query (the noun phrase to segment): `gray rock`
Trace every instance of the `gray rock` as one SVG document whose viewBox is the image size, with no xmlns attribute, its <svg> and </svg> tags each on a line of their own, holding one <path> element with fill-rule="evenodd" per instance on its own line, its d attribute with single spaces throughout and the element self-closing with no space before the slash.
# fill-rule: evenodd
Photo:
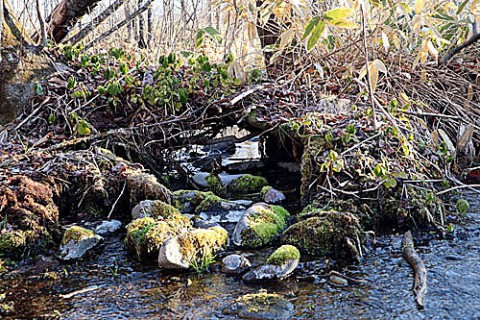
<svg viewBox="0 0 480 320">
<path fill-rule="evenodd" d="M 121 228 L 122 224 L 120 221 L 116 220 L 113 220 L 109 221 L 104 221 L 99 225 L 95 228 L 95 233 L 100 235 L 104 235 L 118 231 Z"/>
<path fill-rule="evenodd" d="M 59 250 L 60 250 L 59 257 L 63 260 L 72 260 L 80 258 L 84 256 L 87 252 L 95 247 L 103 241 L 103 237 L 96 234 L 91 230 L 87 229 L 77 226 L 73 226 L 67 229 L 63 237 Z"/>
<path fill-rule="evenodd" d="M 250 262 L 247 258 L 242 255 L 235 254 L 231 254 L 222 259 L 222 267 L 221 271 L 228 274 L 239 274 L 245 271 L 251 267 L 251 263 Z"/>
<path fill-rule="evenodd" d="M 210 197 L 201 203 L 197 208 L 197 213 L 200 218 L 207 222 L 214 223 L 237 223 L 246 211 L 246 207 L 241 202 L 224 200 L 218 197 Z"/>
<path fill-rule="evenodd" d="M 280 191 L 277 190 L 271 187 L 267 189 L 267 191 L 263 195 L 263 199 L 266 203 L 273 204 L 278 204 L 282 202 L 286 199 L 285 195 Z"/>
<path fill-rule="evenodd" d="M 283 320 L 290 319 L 293 317 L 295 309 L 293 304 L 278 294 L 270 294 L 265 292 L 261 292 L 257 294 L 247 294 L 237 299 L 230 305 L 223 309 L 223 313 L 226 315 L 233 315 L 243 319 L 268 319 Z"/>
<path fill-rule="evenodd" d="M 246 273 L 242 278 L 245 281 L 256 281 L 278 279 L 283 279 L 288 277 L 296 268 L 300 260 L 296 259 L 294 260 L 289 260 L 282 265 L 266 264 L 252 270 Z"/>
<path fill-rule="evenodd" d="M 153 201 L 151 200 L 144 200 L 139 203 L 133 208 L 131 213 L 132 217 L 132 221 L 133 220 L 146 217 L 152 217 L 152 207 Z"/>
</svg>

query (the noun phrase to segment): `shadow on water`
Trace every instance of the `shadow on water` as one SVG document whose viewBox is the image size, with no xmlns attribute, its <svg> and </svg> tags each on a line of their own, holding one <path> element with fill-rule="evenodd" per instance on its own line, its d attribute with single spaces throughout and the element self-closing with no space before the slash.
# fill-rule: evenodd
<svg viewBox="0 0 480 320">
<path fill-rule="evenodd" d="M 53 318 L 72 319 L 156 319 L 160 318 L 211 319 L 224 318 L 222 308 L 241 295 L 256 292 L 262 288 L 284 294 L 295 306 L 297 319 L 392 319 L 480 319 L 480 213 L 471 213 L 467 223 L 457 226 L 456 236 L 446 240 L 430 239 L 417 244 L 417 249 L 423 258 L 428 270 L 428 291 L 425 310 L 417 309 L 411 291 L 413 276 L 410 268 L 401 256 L 400 247 L 401 235 L 386 236 L 379 238 L 375 247 L 361 264 L 348 267 L 340 271 L 349 276 L 365 280 L 365 284 L 346 287 L 336 287 L 323 280 L 324 270 L 317 268 L 309 271 L 303 270 L 288 280 L 266 284 L 247 285 L 237 278 L 223 275 L 216 271 L 205 275 L 166 273 L 154 268 L 147 268 L 131 262 L 121 245 L 121 235 L 108 239 L 103 250 L 95 259 L 76 265 L 54 266 L 55 273 L 39 272 L 35 274 L 7 275 L 0 283 L 0 293 L 6 294 L 2 303 L 13 306 L 13 310 L 5 319 Z M 63 295 L 87 288 L 91 291 L 77 294 L 68 299 Z M 480 203 L 475 203 L 472 195 L 472 207 L 480 212 Z M 306 281 L 303 273 L 307 273 L 317 280 Z"/>
</svg>

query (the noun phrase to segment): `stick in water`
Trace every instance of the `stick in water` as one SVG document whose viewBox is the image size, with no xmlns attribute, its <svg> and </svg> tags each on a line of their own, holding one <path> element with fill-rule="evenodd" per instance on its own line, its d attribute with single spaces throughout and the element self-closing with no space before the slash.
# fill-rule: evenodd
<svg viewBox="0 0 480 320">
<path fill-rule="evenodd" d="M 402 250 L 403 256 L 409 263 L 414 271 L 414 284 L 413 291 L 416 297 L 416 300 L 419 306 L 424 307 L 424 299 L 427 292 L 427 271 L 425 266 L 423 262 L 415 250 L 414 247 L 412 235 L 410 231 L 407 231 L 404 236 L 402 243 Z"/>
</svg>

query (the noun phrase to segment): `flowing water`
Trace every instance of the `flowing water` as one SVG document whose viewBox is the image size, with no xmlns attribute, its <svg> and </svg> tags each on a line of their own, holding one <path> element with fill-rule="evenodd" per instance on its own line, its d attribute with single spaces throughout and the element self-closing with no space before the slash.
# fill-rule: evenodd
<svg viewBox="0 0 480 320">
<path fill-rule="evenodd" d="M 428 235 L 415 235 L 424 239 L 416 246 L 428 269 L 428 291 L 425 309 L 418 309 L 411 291 L 413 276 L 409 265 L 401 256 L 401 235 L 384 236 L 377 239 L 377 243 L 362 262 L 339 270 L 343 274 L 364 280 L 363 284 L 337 287 L 325 280 L 324 260 L 314 264 L 306 264 L 288 280 L 259 284 L 245 284 L 236 277 L 223 275 L 215 269 L 210 273 L 198 275 L 193 273 L 164 272 L 152 267 L 139 266 L 128 257 L 121 244 L 122 235 L 107 238 L 103 251 L 90 261 L 72 265 L 37 264 L 36 271 L 5 275 L 0 282 L 0 294 L 5 294 L 2 303 L 14 307 L 4 318 L 9 319 L 55 318 L 70 319 L 229 319 L 221 313 L 224 307 L 243 294 L 256 292 L 262 288 L 282 294 L 296 306 L 295 318 L 306 319 L 480 319 L 480 202 L 475 202 L 476 196 L 470 196 L 472 211 L 465 222 L 457 223 L 455 234 L 448 239 L 439 239 Z M 263 254 L 257 254 L 252 261 L 260 259 Z M 79 289 L 85 291 L 76 294 Z"/>
</svg>

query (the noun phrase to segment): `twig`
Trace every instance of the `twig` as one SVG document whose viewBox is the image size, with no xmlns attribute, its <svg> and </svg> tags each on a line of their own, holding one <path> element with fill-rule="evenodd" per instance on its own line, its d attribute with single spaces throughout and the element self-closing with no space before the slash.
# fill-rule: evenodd
<svg viewBox="0 0 480 320">
<path fill-rule="evenodd" d="M 353 150 L 354 150 L 363 144 L 376 138 L 381 135 L 381 132 L 380 132 L 376 134 L 362 141 L 361 141 L 350 148 L 346 150 L 341 153 L 342 156 Z"/>
<path fill-rule="evenodd" d="M 474 31 L 474 35 L 468 39 L 458 46 L 453 48 L 444 55 L 441 59 L 439 63 L 440 65 L 444 65 L 445 64 L 455 55 L 465 48 L 471 45 L 477 41 L 480 40 L 480 33 L 476 33 L 476 35 Z"/>
<path fill-rule="evenodd" d="M 107 217 L 109 219 L 110 219 L 113 212 L 118 202 L 124 193 L 126 186 L 127 182 L 126 178 L 125 180 L 122 189 L 119 195 L 113 204 L 111 209 Z"/>
<path fill-rule="evenodd" d="M 407 231 L 404 235 L 402 243 L 402 255 L 408 262 L 414 271 L 414 284 L 413 291 L 416 297 L 416 301 L 420 307 L 424 307 L 424 302 L 425 296 L 427 292 L 427 270 L 423 262 L 416 252 L 414 246 L 412 235 L 410 231 Z"/>
</svg>

